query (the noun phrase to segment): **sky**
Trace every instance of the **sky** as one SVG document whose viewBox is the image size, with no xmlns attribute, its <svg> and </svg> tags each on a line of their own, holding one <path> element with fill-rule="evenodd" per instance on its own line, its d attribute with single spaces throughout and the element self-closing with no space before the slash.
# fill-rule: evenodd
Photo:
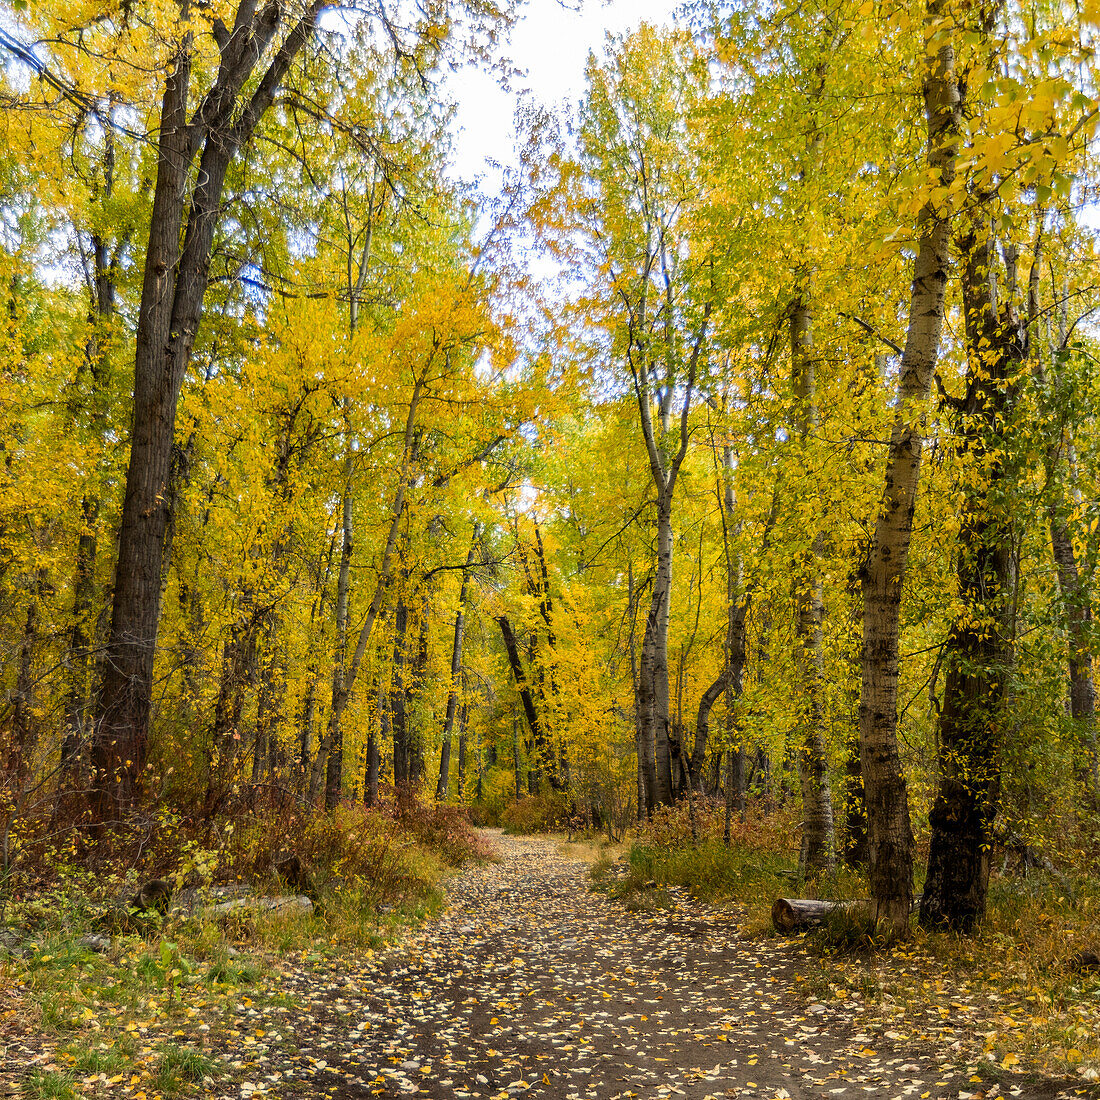
<svg viewBox="0 0 1100 1100">
<path fill-rule="evenodd" d="M 449 78 L 449 93 L 458 101 L 452 169 L 459 178 L 471 181 L 485 174 L 487 159 L 510 165 L 516 164 L 514 114 L 518 93 L 525 90 L 537 101 L 547 105 L 578 101 L 582 95 L 584 69 L 589 50 L 602 51 L 606 32 L 621 33 L 637 26 L 643 20 L 658 25 L 670 25 L 675 0 L 583 0 L 580 12 L 572 10 L 577 0 L 567 0 L 568 8 L 555 0 L 528 0 L 509 40 L 500 49 L 524 75 L 513 78 L 511 91 L 503 90 L 494 75 L 468 67 Z M 491 191 L 491 179 L 484 180 Z"/>
</svg>

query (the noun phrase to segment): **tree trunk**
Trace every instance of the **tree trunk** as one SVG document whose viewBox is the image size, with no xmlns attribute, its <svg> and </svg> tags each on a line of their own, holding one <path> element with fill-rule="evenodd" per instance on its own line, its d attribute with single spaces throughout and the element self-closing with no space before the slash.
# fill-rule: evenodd
<svg viewBox="0 0 1100 1100">
<path fill-rule="evenodd" d="M 31 774 L 33 757 L 37 748 L 39 724 L 34 715 L 34 664 L 39 642 L 39 601 L 45 575 L 40 571 L 30 597 L 17 659 L 17 673 L 11 708 L 11 742 L 5 772 L 18 801 Z"/>
<path fill-rule="evenodd" d="M 1001 759 L 1007 733 L 1006 688 L 1012 657 L 1013 548 L 1011 522 L 1004 517 L 1005 443 L 1006 418 L 1011 415 L 1013 378 L 1028 349 L 1018 339 L 1019 326 L 1011 301 L 999 309 L 992 299 L 990 273 L 993 256 L 985 224 L 977 223 L 961 242 L 964 254 L 962 286 L 967 340 L 967 391 L 960 413 L 960 450 L 971 459 L 971 481 L 965 494 L 957 553 L 957 595 L 964 609 L 947 638 L 943 657 L 947 672 L 939 726 L 939 789 L 930 817 L 931 837 L 928 871 L 920 915 L 921 926 L 970 932 L 984 913 L 990 867 L 991 829 L 999 798 Z"/>
<path fill-rule="evenodd" d="M 411 708 L 413 715 L 423 713 L 424 708 L 410 706 L 423 696 L 426 682 L 428 655 L 428 625 L 430 613 L 430 606 L 426 596 L 421 604 L 416 655 L 406 681 L 406 715 Z M 409 726 L 409 761 L 410 782 L 414 790 L 418 790 L 426 772 L 424 730 L 421 721 Z"/>
<path fill-rule="evenodd" d="M 1070 533 L 1056 507 L 1050 508 L 1050 535 L 1053 555 L 1057 569 L 1069 650 L 1068 662 L 1070 714 L 1082 743 L 1091 757 L 1091 781 L 1094 793 L 1100 793 L 1100 757 L 1098 753 L 1095 708 L 1095 687 L 1092 669 L 1091 640 L 1093 610 L 1086 586 L 1082 583 Z"/>
<path fill-rule="evenodd" d="M 73 606 L 69 653 L 69 687 L 66 705 L 66 731 L 61 750 L 61 783 L 66 781 L 66 774 L 86 740 L 89 724 L 89 692 L 92 669 L 92 628 L 100 510 L 100 484 L 86 488 L 81 501 L 81 527 L 78 542 L 73 584 Z M 91 236 L 92 257 L 90 332 L 84 348 L 83 370 L 91 380 L 92 390 L 87 400 L 90 411 L 88 427 L 91 436 L 102 443 L 107 429 L 108 345 L 116 303 L 116 281 L 121 241 L 113 257 L 103 238 L 94 232 Z M 108 203 L 113 195 L 114 170 L 114 136 L 109 130 L 105 135 L 105 152 L 103 198 Z"/>
<path fill-rule="evenodd" d="M 245 683 L 254 657 L 254 632 L 250 617 L 242 612 L 224 645 L 220 679 L 207 761 L 207 786 L 203 815 L 208 822 L 220 810 L 231 787 L 240 754 L 241 738 L 240 728 L 243 711 Z"/>
<path fill-rule="evenodd" d="M 639 706 L 645 757 L 647 805 L 671 805 L 673 797 L 669 696 L 668 651 L 669 603 L 671 597 L 673 536 L 671 518 L 671 495 L 660 493 L 657 504 L 657 559 L 653 582 L 652 595 L 643 638 L 639 671 Z"/>
<path fill-rule="evenodd" d="M 631 332 L 628 352 L 643 438 L 646 446 L 656 498 L 657 559 L 655 564 L 651 599 L 644 632 L 638 679 L 639 740 L 642 744 L 647 807 L 672 804 L 673 794 L 668 671 L 668 633 L 672 580 L 672 508 L 677 480 L 690 440 L 688 421 L 699 360 L 712 306 L 707 302 L 690 355 L 679 418 L 677 448 L 671 456 L 664 455 L 661 444 L 671 439 L 669 416 L 674 379 L 671 367 L 666 370 L 665 394 L 658 406 L 660 433 L 654 423 L 650 354 L 644 324 L 645 302 L 639 314 L 643 328 Z"/>
<path fill-rule="evenodd" d="M 633 706 L 632 711 L 634 726 L 636 758 L 636 820 L 642 822 L 653 807 L 647 801 L 646 777 L 648 773 L 646 765 L 644 738 L 640 717 L 639 671 L 636 638 L 636 618 L 640 592 L 635 582 L 632 560 L 628 562 L 628 603 L 629 631 L 628 638 Z"/>
<path fill-rule="evenodd" d="M 907 334 L 900 365 L 897 403 L 888 454 L 883 497 L 876 516 L 874 536 L 860 574 L 864 609 L 860 718 L 861 757 L 868 812 L 869 877 L 875 923 L 894 939 L 908 936 L 912 894 L 913 845 L 906 785 L 897 744 L 897 692 L 899 649 L 899 614 L 919 478 L 925 410 L 938 353 L 944 317 L 944 301 L 950 257 L 950 211 L 943 205 L 950 200 L 928 198 L 917 217 L 918 245 L 911 289 Z M 955 177 L 962 103 L 956 75 L 953 34 L 943 28 L 943 0 L 928 0 L 925 24 L 924 95 L 928 141 L 927 162 L 939 188 L 948 189 Z"/>
<path fill-rule="evenodd" d="M 459 713 L 458 765 L 458 796 L 460 802 L 465 803 L 465 785 L 467 766 L 467 741 L 468 705 L 464 702 Z"/>
<path fill-rule="evenodd" d="M 162 555 L 167 517 L 167 490 L 178 400 L 202 316 L 215 231 L 221 217 L 222 194 L 227 171 L 239 149 L 250 143 L 257 123 L 269 108 L 289 68 L 314 31 L 323 0 L 312 0 L 287 34 L 249 98 L 242 91 L 283 19 L 277 4 L 256 5 L 242 0 L 232 34 L 222 48 L 215 83 L 193 113 L 189 101 L 194 44 L 192 32 L 179 25 L 180 43 L 168 67 L 158 134 L 158 163 L 137 328 L 131 445 L 120 531 L 111 621 L 91 751 L 94 779 L 90 802 L 100 825 L 128 814 L 142 798 L 146 770 L 154 662 L 160 614 Z"/>
<path fill-rule="evenodd" d="M 340 800 L 343 775 L 343 738 L 342 717 L 347 701 L 345 674 L 347 655 L 350 569 L 353 552 L 352 479 L 354 467 L 354 453 L 348 441 L 344 460 L 341 523 L 342 540 L 337 583 L 335 638 L 332 679 L 331 704 L 327 737 L 328 749 L 325 790 L 325 809 L 332 812 Z"/>
<path fill-rule="evenodd" d="M 520 744 L 519 723 L 518 716 L 513 714 L 512 730 L 513 734 L 513 755 L 515 796 L 518 801 L 522 796 L 521 765 Z"/>
<path fill-rule="evenodd" d="M 371 807 L 376 806 L 378 799 L 379 767 L 379 756 L 378 733 L 372 724 L 368 734 L 366 752 L 365 771 L 363 792 L 364 796 L 364 805 Z"/>
<path fill-rule="evenodd" d="M 389 693 L 390 728 L 392 733 L 394 766 L 394 782 L 399 798 L 406 797 L 411 780 L 411 767 L 409 735 L 406 708 L 405 672 L 407 664 L 407 644 L 408 610 L 403 590 L 397 601 L 394 617 L 394 642 L 391 683 Z"/>
<path fill-rule="evenodd" d="M 516 637 L 508 617 L 501 615 L 496 620 L 501 630 L 506 652 L 523 708 L 529 729 L 536 740 L 541 736 L 541 728 L 527 678 L 520 656 Z"/>
<path fill-rule="evenodd" d="M 825 543 L 819 529 L 814 535 L 796 577 L 796 597 L 797 607 L 795 655 L 803 696 L 799 710 L 800 731 L 797 755 L 803 805 L 803 826 L 799 862 L 800 871 L 805 875 L 814 875 L 835 867 L 833 813 L 823 732 L 824 716 L 821 698 L 823 671 L 822 636 L 822 582 L 819 563 Z M 796 405 L 796 427 L 803 458 L 818 424 L 816 393 L 816 363 L 813 353 L 812 318 L 806 295 L 801 293 L 792 305 L 790 324 L 793 387 Z"/>
<path fill-rule="evenodd" d="M 279 754 L 277 750 L 279 734 L 283 677 L 279 674 L 279 619 L 272 611 L 269 616 L 260 663 L 260 682 L 257 706 L 256 733 L 254 741 L 252 779 L 254 785 L 262 782 L 266 772 L 274 776 L 274 766 Z"/>
</svg>

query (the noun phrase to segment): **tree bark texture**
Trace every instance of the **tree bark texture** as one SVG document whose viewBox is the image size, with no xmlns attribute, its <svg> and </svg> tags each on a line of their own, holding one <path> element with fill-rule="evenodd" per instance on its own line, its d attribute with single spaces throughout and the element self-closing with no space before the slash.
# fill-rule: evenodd
<svg viewBox="0 0 1100 1100">
<path fill-rule="evenodd" d="M 541 734 L 541 727 L 528 680 L 520 656 L 518 644 L 514 631 L 508 618 L 502 615 L 495 618 L 501 630 L 506 652 L 523 708 L 526 720 L 533 737 L 538 740 Z"/>
<path fill-rule="evenodd" d="M 388 694 L 389 706 L 389 719 L 393 745 L 394 773 L 394 784 L 399 793 L 407 791 L 412 779 L 410 741 L 406 707 L 406 688 L 408 609 L 403 591 L 397 601 L 394 616 L 394 641 L 391 684 Z"/>
<path fill-rule="evenodd" d="M 956 411 L 959 423 L 959 451 L 966 456 L 970 482 L 965 492 L 957 550 L 957 594 L 964 608 L 948 637 L 944 651 L 946 679 L 939 724 L 939 788 L 930 816 L 931 836 L 928 872 L 919 918 L 923 927 L 970 932 L 984 913 L 990 867 L 991 831 L 999 797 L 1002 754 L 1006 736 L 1006 689 L 1013 656 L 1012 609 L 1014 572 L 1012 530 L 1005 503 L 1005 420 L 1011 415 L 1013 375 L 1028 353 L 1011 299 L 1000 305 L 992 299 L 990 273 L 994 258 L 987 227 L 977 220 L 963 239 L 963 296 L 967 341 L 967 389 Z"/>
<path fill-rule="evenodd" d="M 111 621 L 91 751 L 94 774 L 92 808 L 101 826 L 126 815 L 141 800 L 145 778 L 154 662 L 160 614 L 163 545 L 168 513 L 167 490 L 178 400 L 202 316 L 215 232 L 221 216 L 222 194 L 228 168 L 240 149 L 248 144 L 297 55 L 313 35 L 322 0 L 312 0 L 289 29 L 250 96 L 243 95 L 246 84 L 283 22 L 285 9 L 273 0 L 258 9 L 254 0 L 241 0 L 232 31 L 226 34 L 214 83 L 192 112 L 189 101 L 195 44 L 191 32 L 180 26 L 180 43 L 168 67 L 159 126 L 156 178 L 137 329 L 131 445 L 120 530 Z"/>
<path fill-rule="evenodd" d="M 862 767 L 868 814 L 869 879 L 876 923 L 894 939 L 908 936 L 912 894 L 913 843 L 906 784 L 896 738 L 899 649 L 899 615 L 919 479 L 925 410 L 940 345 L 950 253 L 950 209 L 930 195 L 917 217 L 918 244 L 910 295 L 908 327 L 900 365 L 897 402 L 888 453 L 883 496 L 875 521 L 873 538 L 861 571 L 864 618 L 861 664 L 860 734 Z M 939 187 L 949 188 L 955 177 L 961 110 L 953 37 L 944 23 L 943 0 L 928 0 L 925 23 L 924 98 L 928 143 L 927 164 Z"/>
<path fill-rule="evenodd" d="M 678 438 L 672 437 L 669 416 L 674 380 L 670 366 L 666 371 L 664 394 L 658 407 L 658 424 L 654 423 L 652 368 L 644 323 L 645 301 L 640 304 L 640 328 L 632 332 L 628 352 L 643 439 L 647 449 L 652 480 L 656 493 L 656 561 L 639 665 L 638 690 L 639 739 L 643 749 L 647 811 L 673 802 L 673 791 L 668 668 L 668 628 L 673 575 L 673 546 L 672 509 L 678 476 L 689 446 L 690 435 L 688 422 L 699 359 L 711 311 L 710 303 L 706 304 L 689 360 L 679 417 Z M 666 455 L 662 444 L 673 440 L 676 450 Z"/>
<path fill-rule="evenodd" d="M 325 790 L 325 809 L 330 812 L 338 804 L 341 793 L 343 776 L 343 736 L 342 717 L 347 701 L 346 668 L 347 653 L 350 569 L 353 551 L 352 482 L 354 466 L 354 452 L 348 442 L 344 462 L 341 513 L 341 553 L 339 563 L 335 612 L 335 645 L 333 661 L 331 701 L 327 739 L 328 749 Z"/>
</svg>

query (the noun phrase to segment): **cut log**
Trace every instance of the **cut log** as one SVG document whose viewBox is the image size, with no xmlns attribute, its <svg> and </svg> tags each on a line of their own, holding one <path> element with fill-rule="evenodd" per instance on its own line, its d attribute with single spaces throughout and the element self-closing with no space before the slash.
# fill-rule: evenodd
<svg viewBox="0 0 1100 1100">
<path fill-rule="evenodd" d="M 781 934 L 791 934 L 822 923 L 830 913 L 839 910 L 850 914 L 853 918 L 864 919 L 869 918 L 871 902 L 866 899 L 851 900 L 838 902 L 813 899 L 801 899 L 777 898 L 772 909 L 772 920 L 774 929 Z M 912 908 L 918 908 L 922 897 L 918 896 L 913 899 Z"/>
<path fill-rule="evenodd" d="M 306 896 L 259 897 L 246 896 L 233 899 L 211 906 L 204 911 L 205 916 L 216 918 L 239 912 L 262 912 L 308 916 L 314 912 L 313 902 Z"/>
<path fill-rule="evenodd" d="M 809 899 L 799 899 L 777 898 L 772 909 L 772 923 L 776 931 L 787 935 L 820 923 L 836 909 L 846 907 L 853 904 Z"/>
</svg>

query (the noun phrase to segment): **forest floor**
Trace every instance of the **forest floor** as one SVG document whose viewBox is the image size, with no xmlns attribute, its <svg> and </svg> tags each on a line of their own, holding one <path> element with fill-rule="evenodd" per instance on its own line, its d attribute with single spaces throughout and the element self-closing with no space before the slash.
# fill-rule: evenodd
<svg viewBox="0 0 1100 1100">
<path fill-rule="evenodd" d="M 1096 1087 L 1081 1081 L 1043 1079 L 1014 1059 L 979 1059 L 982 1032 L 998 1006 L 953 1002 L 950 988 L 912 1001 L 913 1009 L 869 998 L 832 999 L 799 941 L 741 936 L 738 911 L 706 907 L 672 886 L 662 907 L 636 911 L 592 888 L 588 864 L 555 839 L 505 836 L 490 832 L 500 861 L 468 865 L 450 881 L 445 909 L 379 950 L 316 950 L 267 957 L 265 977 L 252 993 L 214 1013 L 176 998 L 174 1011 L 128 1025 L 136 1056 L 167 1040 L 176 1052 L 201 1051 L 205 1066 L 218 1066 L 193 1091 L 225 1100 L 422 1096 L 440 1100 L 505 1100 L 525 1094 L 550 1100 L 659 1100 L 745 1097 L 840 1100 L 864 1096 L 946 1100 L 1096 1096 Z M 48 1044 L 29 1034 L 0 1050 L 0 1086 L 17 1060 L 45 1068 L 33 1096 L 50 1096 L 49 1074 L 60 1069 Z M 106 1072 L 73 1083 L 84 1095 L 152 1097 L 143 1078 Z"/>
<path fill-rule="evenodd" d="M 971 1006 L 928 1003 L 921 1019 L 900 1019 L 891 1009 L 818 1003 L 801 971 L 815 965 L 791 940 L 740 938 L 736 913 L 706 907 L 672 889 L 669 908 L 635 913 L 591 889 L 587 864 L 564 853 L 559 841 L 493 835 L 500 862 L 466 868 L 449 883 L 449 906 L 398 943 L 356 964 L 286 965 L 282 987 L 296 1008 L 249 1006 L 222 1055 L 249 1076 L 241 1092 L 286 1097 L 390 1097 L 413 1094 L 446 1100 L 501 1100 L 526 1093 L 550 1100 L 588 1098 L 822 1097 L 1007 1098 L 1086 1095 L 1083 1083 L 1037 1079 L 1020 1066 L 966 1065 L 966 1033 L 982 1026 Z M 282 1041 L 265 1049 L 254 1037 L 274 1034 Z"/>
</svg>

